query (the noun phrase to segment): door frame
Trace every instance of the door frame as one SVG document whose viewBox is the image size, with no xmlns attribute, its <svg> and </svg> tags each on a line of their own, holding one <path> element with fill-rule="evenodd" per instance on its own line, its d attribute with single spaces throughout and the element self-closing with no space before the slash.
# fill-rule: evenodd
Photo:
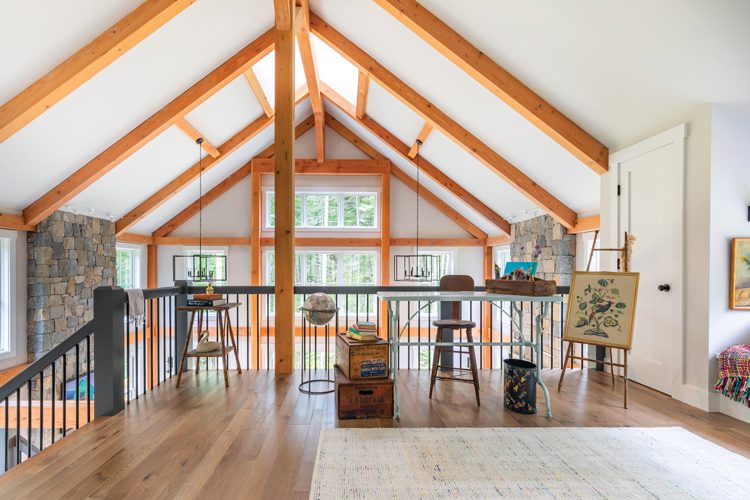
<svg viewBox="0 0 750 500">
<path fill-rule="evenodd" d="M 625 148 L 610 154 L 609 163 L 609 195 L 610 205 L 608 209 L 611 216 L 608 237 L 618 247 L 623 244 L 623 236 L 620 226 L 620 198 L 617 193 L 620 177 L 621 164 L 659 149 L 670 148 L 672 157 L 672 177 L 681 188 L 676 194 L 682 216 L 680 221 L 673 229 L 676 238 L 672 242 L 672 252 L 676 257 L 679 283 L 671 283 L 671 293 L 677 296 L 676 306 L 672 311 L 672 322 L 677 326 L 672 336 L 673 349 L 669 358 L 671 369 L 671 397 L 682 401 L 684 378 L 685 340 L 685 322 L 684 318 L 685 306 L 684 280 L 685 274 L 684 260 L 685 248 L 684 232 L 685 220 L 685 140 L 687 136 L 687 125 L 683 123 L 665 131 Z"/>
</svg>

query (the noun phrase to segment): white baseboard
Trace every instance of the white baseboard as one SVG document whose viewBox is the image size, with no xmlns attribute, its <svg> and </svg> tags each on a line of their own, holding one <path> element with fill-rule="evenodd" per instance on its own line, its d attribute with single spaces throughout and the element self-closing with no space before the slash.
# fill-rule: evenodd
<svg viewBox="0 0 750 500">
<path fill-rule="evenodd" d="M 720 407 L 720 412 L 727 415 L 750 424 L 750 407 L 722 396 L 719 403 Z"/>
<path fill-rule="evenodd" d="M 682 392 L 680 400 L 685 403 L 698 408 L 704 411 L 711 412 L 720 411 L 720 405 L 718 399 L 719 394 L 704 388 L 694 387 L 696 386 L 683 385 Z"/>
</svg>

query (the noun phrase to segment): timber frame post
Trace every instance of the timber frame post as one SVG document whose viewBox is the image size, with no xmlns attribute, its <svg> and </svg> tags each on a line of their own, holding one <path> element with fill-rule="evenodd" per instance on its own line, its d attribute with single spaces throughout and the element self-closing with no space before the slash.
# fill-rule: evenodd
<svg viewBox="0 0 750 500">
<path fill-rule="evenodd" d="M 295 5 L 295 0 L 274 0 L 275 14 L 275 158 L 274 188 L 275 192 L 275 303 L 276 308 L 275 321 L 275 368 L 277 373 L 288 374 L 292 372 L 294 367 L 294 343 L 295 313 L 294 309 L 295 239 L 295 164 L 294 145 L 295 135 L 294 112 L 294 97 Z"/>
</svg>

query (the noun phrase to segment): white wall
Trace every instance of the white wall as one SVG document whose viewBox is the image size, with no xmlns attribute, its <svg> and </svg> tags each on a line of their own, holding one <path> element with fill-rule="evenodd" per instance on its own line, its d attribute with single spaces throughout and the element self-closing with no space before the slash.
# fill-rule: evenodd
<svg viewBox="0 0 750 500">
<path fill-rule="evenodd" d="M 9 238 L 10 262 L 9 290 L 10 294 L 10 323 L 11 341 L 10 352 L 0 357 L 0 370 L 21 364 L 26 362 L 26 336 L 27 316 L 26 312 L 27 286 L 27 265 L 26 232 L 4 230 L 0 229 L 0 237 Z"/>
</svg>

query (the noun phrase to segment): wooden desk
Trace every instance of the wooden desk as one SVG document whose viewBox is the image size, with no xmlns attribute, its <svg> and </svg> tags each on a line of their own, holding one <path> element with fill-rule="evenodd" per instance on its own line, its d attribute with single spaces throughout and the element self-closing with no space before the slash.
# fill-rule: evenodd
<svg viewBox="0 0 750 500">
<path fill-rule="evenodd" d="M 198 358 L 221 358 L 223 363 L 223 368 L 225 387 L 228 387 L 228 358 L 230 352 L 234 352 L 238 370 L 241 374 L 241 367 L 236 343 L 229 312 L 242 304 L 238 303 L 228 303 L 220 306 L 181 306 L 176 308 L 177 311 L 187 311 L 191 313 L 188 332 L 183 350 L 177 377 L 177 387 L 179 387 L 186 359 L 191 357 Z M 199 340 L 205 318 L 207 323 L 207 313 L 211 311 L 217 312 L 217 328 L 221 347 L 213 351 L 203 352 L 198 352 L 194 349 L 190 350 L 191 339 L 197 313 L 197 324 L 196 335 Z M 195 369 L 197 375 L 199 371 L 200 361 L 197 359 Z M 231 344 L 227 345 L 227 337 Z"/>
</svg>

